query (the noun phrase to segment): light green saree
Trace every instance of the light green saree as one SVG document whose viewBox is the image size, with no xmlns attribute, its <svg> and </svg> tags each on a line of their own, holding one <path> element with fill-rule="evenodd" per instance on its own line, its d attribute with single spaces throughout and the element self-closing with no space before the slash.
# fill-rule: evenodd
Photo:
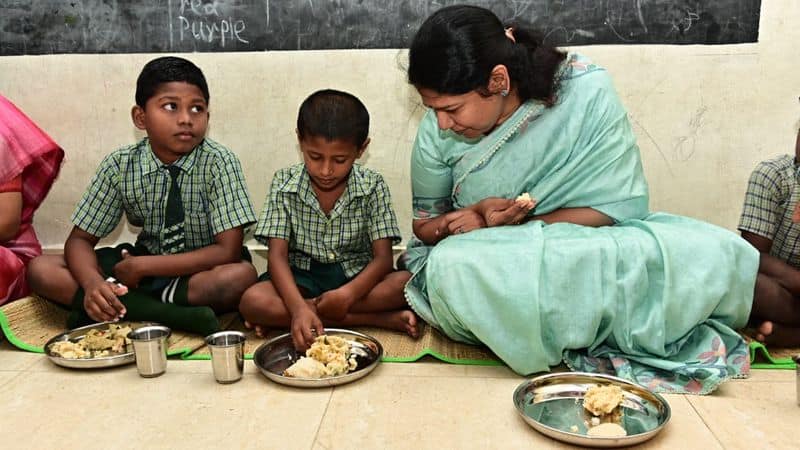
<svg viewBox="0 0 800 450">
<path fill-rule="evenodd" d="M 565 62 L 558 102 L 552 109 L 530 101 L 485 138 L 471 141 L 438 129 L 435 116 L 429 111 L 420 126 L 412 156 L 412 178 L 415 218 L 433 217 L 490 197 L 513 198 L 528 191 L 538 202 L 533 214 L 541 214 L 565 207 L 592 207 L 615 219 L 615 226 L 594 228 L 565 223 L 546 225 L 539 220 L 520 225 L 486 228 L 448 237 L 433 248 L 413 240 L 404 260 L 414 276 L 405 289 L 408 302 L 421 318 L 457 341 L 486 344 L 517 373 L 526 374 L 543 371 L 564 361 L 573 369 L 611 373 L 639 382 L 657 391 L 707 393 L 727 378 L 746 376 L 750 368 L 746 345 L 734 329 L 745 324 L 750 313 L 759 253 L 734 233 L 690 218 L 648 211 L 648 194 L 635 139 L 625 112 L 605 71 L 576 54 Z"/>
</svg>

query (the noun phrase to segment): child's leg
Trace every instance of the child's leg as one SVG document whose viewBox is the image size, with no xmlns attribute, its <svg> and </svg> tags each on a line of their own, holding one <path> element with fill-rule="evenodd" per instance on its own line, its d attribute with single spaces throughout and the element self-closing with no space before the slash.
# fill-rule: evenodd
<svg viewBox="0 0 800 450">
<path fill-rule="evenodd" d="M 781 260 L 768 254 L 762 253 L 760 258 L 759 273 L 767 275 L 795 296 L 800 296 L 800 271 Z"/>
<path fill-rule="evenodd" d="M 291 317 L 282 300 L 270 281 L 263 281 L 255 284 L 248 288 L 241 297 L 241 301 L 239 305 L 239 310 L 246 322 L 250 325 L 258 327 L 288 327 L 291 322 Z"/>
<path fill-rule="evenodd" d="M 77 282 L 68 269 L 63 255 L 42 255 L 30 261 L 27 268 L 27 279 L 30 287 L 33 292 L 46 298 L 66 306 L 70 306 L 74 296 L 79 287 Z"/>
<path fill-rule="evenodd" d="M 358 326 L 371 326 L 404 332 L 416 339 L 419 334 L 418 319 L 415 313 L 409 309 L 403 292 L 406 284 L 411 277 L 411 273 L 407 271 L 397 271 L 389 274 L 370 291 L 365 298 L 355 303 L 343 319 L 338 321 L 326 321 L 326 326 L 341 326 L 345 327 Z"/>
<path fill-rule="evenodd" d="M 349 311 L 351 313 L 358 313 L 379 312 L 394 311 L 408 309 L 408 305 L 405 299 L 404 292 L 404 288 L 406 284 L 411 277 L 411 273 L 407 271 L 397 271 L 389 274 L 370 291 L 365 298 L 353 304 Z"/>
<path fill-rule="evenodd" d="M 393 310 L 395 311 L 364 313 L 348 313 L 343 320 L 334 322 L 326 321 L 325 326 L 336 327 L 369 326 L 400 331 L 406 333 L 413 338 L 417 338 L 419 334 L 418 319 L 412 310 Z"/>
<path fill-rule="evenodd" d="M 758 328 L 757 340 L 764 343 L 781 347 L 795 347 L 800 346 L 800 327 L 785 326 L 776 322 L 768 321 L 764 321 Z"/>
<path fill-rule="evenodd" d="M 200 272 L 191 276 L 188 281 L 187 300 L 189 305 L 198 306 L 210 306 L 215 312 L 222 313 L 237 310 L 241 298 L 245 291 L 257 281 L 257 274 L 255 269 L 249 262 L 243 261 L 242 262 L 222 265 L 207 271 Z"/>
<path fill-rule="evenodd" d="M 785 346 L 800 345 L 800 299 L 796 298 L 779 280 L 759 272 L 756 281 L 751 317 L 762 323 L 758 326 L 757 340 L 765 342 Z"/>
<path fill-rule="evenodd" d="M 800 326 L 800 299 L 798 299 L 779 282 L 775 279 L 759 272 L 756 280 L 753 304 L 751 312 L 751 316 L 763 320 L 778 321 L 785 325 L 794 326 Z"/>
</svg>

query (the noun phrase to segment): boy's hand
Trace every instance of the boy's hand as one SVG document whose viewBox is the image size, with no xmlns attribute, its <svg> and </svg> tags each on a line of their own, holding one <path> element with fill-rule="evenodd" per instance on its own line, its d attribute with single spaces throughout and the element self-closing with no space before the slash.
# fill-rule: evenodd
<svg viewBox="0 0 800 450">
<path fill-rule="evenodd" d="M 792 218 L 792 222 L 795 223 L 800 223 L 800 202 L 799 202 L 795 205 L 795 209 L 793 211 Z"/>
<path fill-rule="evenodd" d="M 314 300 L 317 312 L 322 317 L 335 321 L 339 321 L 344 319 L 353 303 L 353 296 L 343 287 L 325 292 Z"/>
<path fill-rule="evenodd" d="M 89 317 L 98 322 L 111 321 L 116 321 L 122 318 L 126 313 L 125 307 L 119 300 L 117 296 L 127 294 L 127 287 L 112 281 L 102 280 L 92 285 L 85 289 L 84 308 Z"/>
<path fill-rule="evenodd" d="M 116 277 L 125 285 L 131 287 L 137 287 L 143 276 L 139 269 L 138 258 L 132 255 L 126 250 L 122 250 L 122 260 L 115 265 L 113 270 Z"/>
<path fill-rule="evenodd" d="M 299 351 L 304 351 L 309 348 L 317 336 L 324 334 L 324 328 L 321 320 L 311 307 L 305 306 L 292 315 L 291 322 L 291 332 L 292 338 L 295 348 Z"/>
</svg>

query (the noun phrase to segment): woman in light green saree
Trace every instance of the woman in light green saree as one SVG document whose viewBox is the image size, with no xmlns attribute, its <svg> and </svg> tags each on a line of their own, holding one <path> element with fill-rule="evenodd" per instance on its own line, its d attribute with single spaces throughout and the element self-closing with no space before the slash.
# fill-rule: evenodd
<svg viewBox="0 0 800 450">
<path fill-rule="evenodd" d="M 519 374 L 542 372 L 564 360 L 572 369 L 608 372 L 639 382 L 656 391 L 708 393 L 726 379 L 746 376 L 750 370 L 747 346 L 735 329 L 744 326 L 750 316 L 759 258 L 757 251 L 732 232 L 694 219 L 648 211 L 648 190 L 633 132 L 607 72 L 584 57 L 543 46 L 525 29 L 506 29 L 490 11 L 476 7 L 460 6 L 443 8 L 426 20 L 411 43 L 408 75 L 429 110 L 421 122 L 413 151 L 411 167 L 415 236 L 402 260 L 414 276 L 405 289 L 408 302 L 419 316 L 451 338 L 463 342 L 486 345 Z M 514 199 L 526 192 L 535 199 L 535 204 Z"/>
</svg>

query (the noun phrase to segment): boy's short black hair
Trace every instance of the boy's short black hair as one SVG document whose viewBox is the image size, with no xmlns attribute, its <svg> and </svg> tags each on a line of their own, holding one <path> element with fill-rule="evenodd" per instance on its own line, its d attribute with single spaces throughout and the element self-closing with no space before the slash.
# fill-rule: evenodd
<svg viewBox="0 0 800 450">
<path fill-rule="evenodd" d="M 148 100 L 154 95 L 160 84 L 170 82 L 185 82 L 197 86 L 202 92 L 205 100 L 208 104 L 210 97 L 206 80 L 200 68 L 191 62 L 182 58 L 170 56 L 156 58 L 150 61 L 144 66 L 138 77 L 135 96 L 136 104 L 143 108 Z"/>
<path fill-rule="evenodd" d="M 329 141 L 341 140 L 353 143 L 357 148 L 361 148 L 367 139 L 369 131 L 369 114 L 363 103 L 356 97 L 348 93 L 330 89 L 316 91 L 303 101 L 300 107 L 297 122 L 297 133 L 301 140 L 308 136 L 322 137 Z"/>
</svg>

